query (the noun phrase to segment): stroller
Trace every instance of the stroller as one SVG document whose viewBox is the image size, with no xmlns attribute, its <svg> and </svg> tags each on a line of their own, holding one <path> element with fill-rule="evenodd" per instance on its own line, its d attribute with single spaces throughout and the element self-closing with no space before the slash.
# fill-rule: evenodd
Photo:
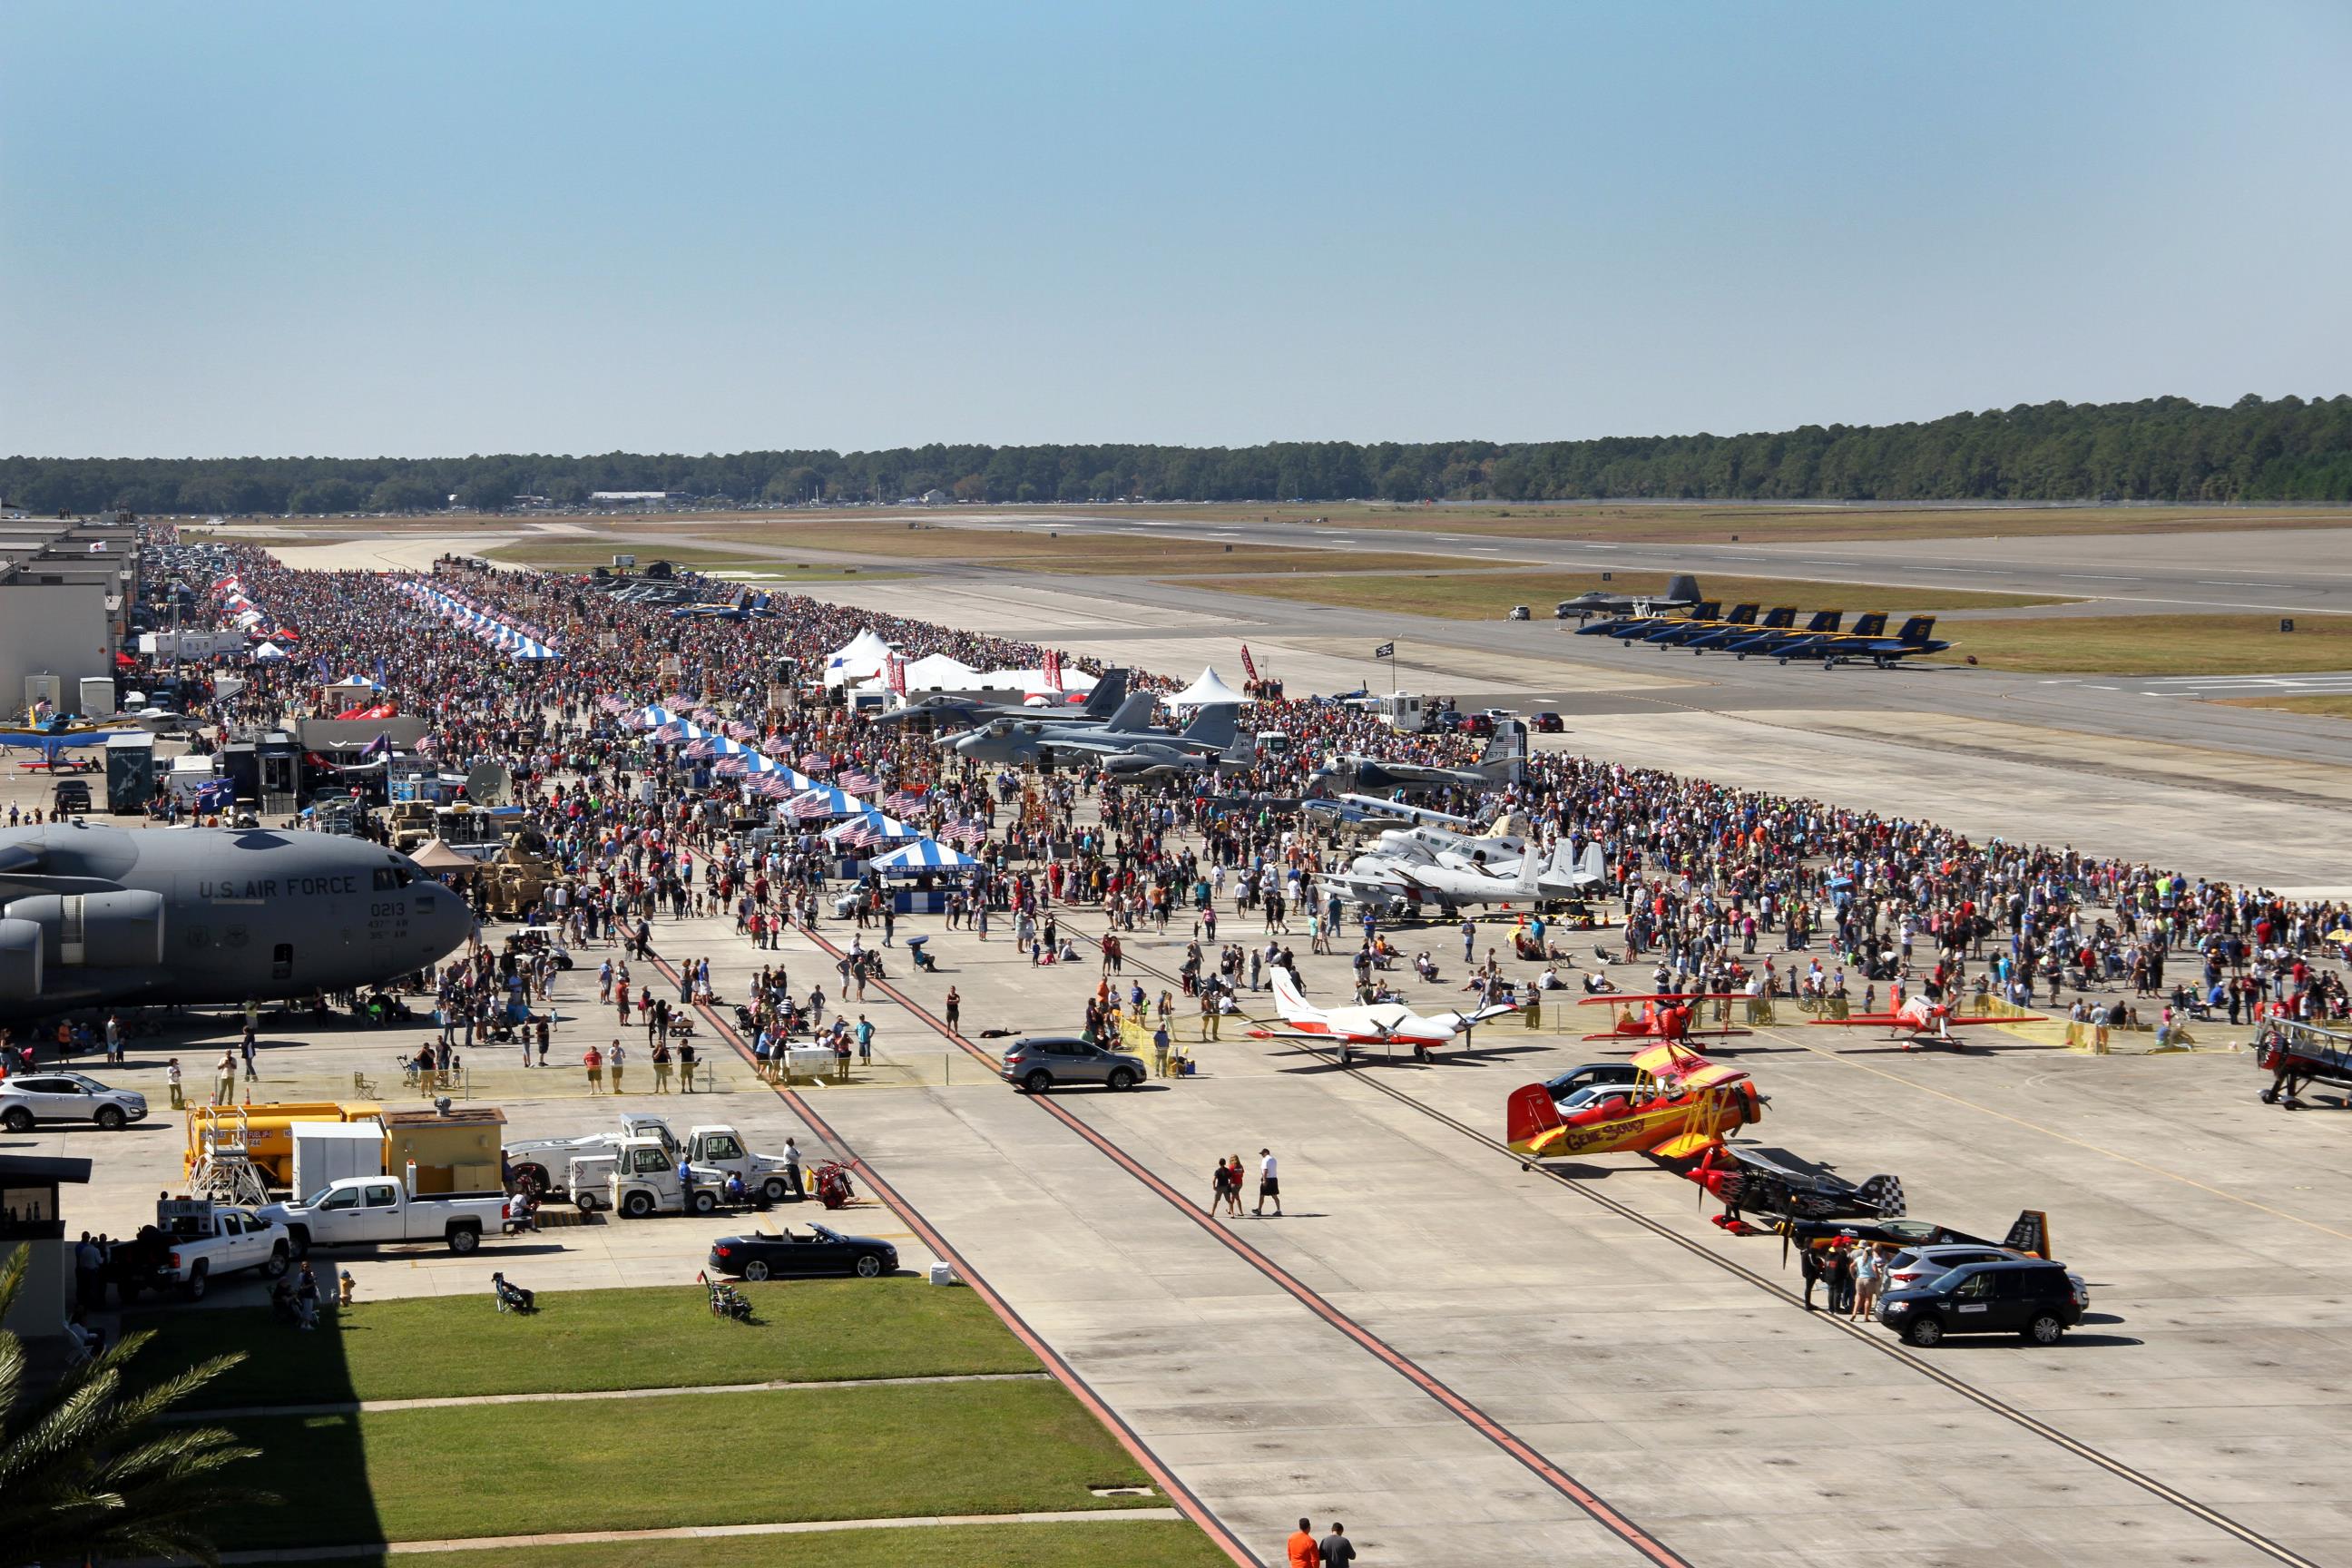
<svg viewBox="0 0 2352 1568">
<path fill-rule="evenodd" d="M 815 1193 L 823 1206 L 829 1211 L 845 1207 L 854 1197 L 854 1190 L 847 1168 L 839 1163 L 828 1161 L 816 1166 L 814 1173 Z"/>
</svg>

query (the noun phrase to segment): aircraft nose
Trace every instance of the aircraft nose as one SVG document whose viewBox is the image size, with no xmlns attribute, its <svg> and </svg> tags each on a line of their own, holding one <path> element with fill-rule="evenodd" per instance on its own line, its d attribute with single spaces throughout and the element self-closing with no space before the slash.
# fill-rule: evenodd
<svg viewBox="0 0 2352 1568">
<path fill-rule="evenodd" d="M 474 916 L 462 896 L 453 888 L 439 887 L 430 894 L 433 905 L 429 911 L 417 910 L 415 924 L 419 938 L 430 952 L 425 963 L 436 963 L 464 946 L 471 933 Z"/>
</svg>

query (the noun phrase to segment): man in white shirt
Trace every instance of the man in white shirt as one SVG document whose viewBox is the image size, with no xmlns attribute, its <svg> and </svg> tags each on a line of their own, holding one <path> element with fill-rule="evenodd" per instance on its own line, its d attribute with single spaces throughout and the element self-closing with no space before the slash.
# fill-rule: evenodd
<svg viewBox="0 0 2352 1568">
<path fill-rule="evenodd" d="M 1260 1177 L 1257 1200 L 1254 1214 L 1263 1217 L 1265 1202 L 1270 1198 L 1274 1201 L 1276 1216 L 1280 1218 L 1282 1212 L 1280 1199 L 1276 1161 L 1268 1149 L 1261 1148 Z"/>
</svg>

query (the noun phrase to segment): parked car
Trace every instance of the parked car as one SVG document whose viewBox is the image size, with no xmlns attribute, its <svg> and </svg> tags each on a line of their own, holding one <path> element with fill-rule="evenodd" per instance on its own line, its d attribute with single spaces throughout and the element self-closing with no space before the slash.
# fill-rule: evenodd
<svg viewBox="0 0 2352 1568">
<path fill-rule="evenodd" d="M 53 790 L 53 805 L 55 813 L 89 813 L 92 808 L 92 799 L 89 785 L 85 780 L 75 778 L 56 781 Z"/>
<path fill-rule="evenodd" d="M 2087 1305 L 2087 1289 L 2061 1265 L 2033 1258 L 1962 1265 L 1924 1287 L 1886 1292 L 1877 1310 L 1879 1322 L 1915 1346 L 1930 1347 L 1950 1333 L 2018 1333 L 2033 1343 L 2056 1343 L 2066 1329 L 2078 1323 Z"/>
<path fill-rule="evenodd" d="M 1556 711 L 1539 711 L 1531 715 L 1529 722 L 1532 729 L 1539 732 L 1562 732 L 1565 728 L 1563 717 Z"/>
<path fill-rule="evenodd" d="M 1508 614 L 1508 618 L 1514 621 L 1527 621 L 1530 619 L 1530 607 L 1525 605 L 1513 605 Z"/>
<path fill-rule="evenodd" d="M 898 1269 L 898 1255 L 894 1246 L 876 1237 L 845 1235 L 823 1225 L 813 1225 L 800 1234 L 790 1229 L 720 1237 L 713 1242 L 707 1265 L 713 1271 L 753 1281 L 784 1278 L 840 1275 L 875 1278 Z"/>
<path fill-rule="evenodd" d="M 247 1208 L 214 1205 L 204 1199 L 159 1201 L 157 1227 L 163 1238 L 160 1263 L 146 1284 L 157 1289 L 175 1284 L 192 1300 L 203 1300 L 213 1279 L 248 1268 L 271 1280 L 284 1274 L 291 1265 L 292 1245 L 287 1227 Z"/>
<path fill-rule="evenodd" d="M 1461 717 L 1455 729 L 1461 732 L 1475 736 L 1491 736 L 1496 732 L 1496 719 L 1488 712 L 1481 712 Z"/>
<path fill-rule="evenodd" d="M 1030 1037 L 1015 1042 L 1004 1055 L 1000 1076 L 1031 1092 L 1043 1092 L 1060 1083 L 1095 1083 L 1118 1089 L 1134 1089 L 1145 1079 L 1145 1064 L 1139 1057 L 1108 1051 L 1084 1038 L 1063 1037 Z"/>
<path fill-rule="evenodd" d="M 512 1215 L 504 1192 L 411 1195 L 401 1181 L 390 1176 L 342 1178 L 297 1202 L 271 1205 L 254 1212 L 262 1219 L 285 1226 L 298 1259 L 313 1248 L 438 1239 L 456 1254 L 474 1253 L 485 1231 L 503 1235 Z"/>
<path fill-rule="evenodd" d="M 115 1089 L 80 1073 L 53 1070 L 22 1074 L 0 1083 L 0 1128 L 19 1135 L 44 1122 L 85 1121 L 111 1131 L 145 1119 L 149 1112 L 145 1097 L 134 1091 Z"/>
<path fill-rule="evenodd" d="M 1889 1260 L 1886 1289 L 1912 1289 L 1930 1284 L 1952 1270 L 1968 1264 L 2001 1261 L 2025 1256 L 2007 1247 L 1969 1244 L 1939 1244 L 1906 1248 Z"/>
</svg>

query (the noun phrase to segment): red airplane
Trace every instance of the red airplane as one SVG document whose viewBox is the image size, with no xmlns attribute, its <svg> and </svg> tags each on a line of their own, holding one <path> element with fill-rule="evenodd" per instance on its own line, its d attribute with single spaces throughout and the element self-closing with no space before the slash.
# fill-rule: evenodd
<svg viewBox="0 0 2352 1568">
<path fill-rule="evenodd" d="M 1583 1037 L 1588 1041 L 1629 1038 L 1653 1038 L 1676 1042 L 1695 1036 L 1719 1038 L 1750 1034 L 1748 1029 L 1727 1027 L 1692 1029 L 1691 1025 L 1696 1002 L 1749 1000 L 1745 993 L 1724 994 L 1609 994 L 1584 998 L 1580 1005 L 1624 1005 L 1610 1030 Z M 1641 1012 L 1636 1016 L 1631 1004 L 1642 1003 Z"/>
<path fill-rule="evenodd" d="M 1897 993 L 1893 1009 L 1883 1013 L 1852 1015 L 1843 1019 L 1812 1019 L 1813 1026 L 1882 1026 L 1903 1039 L 1905 1050 L 1916 1049 L 1922 1043 L 1942 1044 L 1961 1049 L 1961 1040 L 1951 1032 L 1954 1028 L 1980 1025 L 2047 1021 L 2042 1015 L 1960 1015 L 1948 1003 L 1930 1002 L 1923 996 L 1903 1000 Z"/>
</svg>

